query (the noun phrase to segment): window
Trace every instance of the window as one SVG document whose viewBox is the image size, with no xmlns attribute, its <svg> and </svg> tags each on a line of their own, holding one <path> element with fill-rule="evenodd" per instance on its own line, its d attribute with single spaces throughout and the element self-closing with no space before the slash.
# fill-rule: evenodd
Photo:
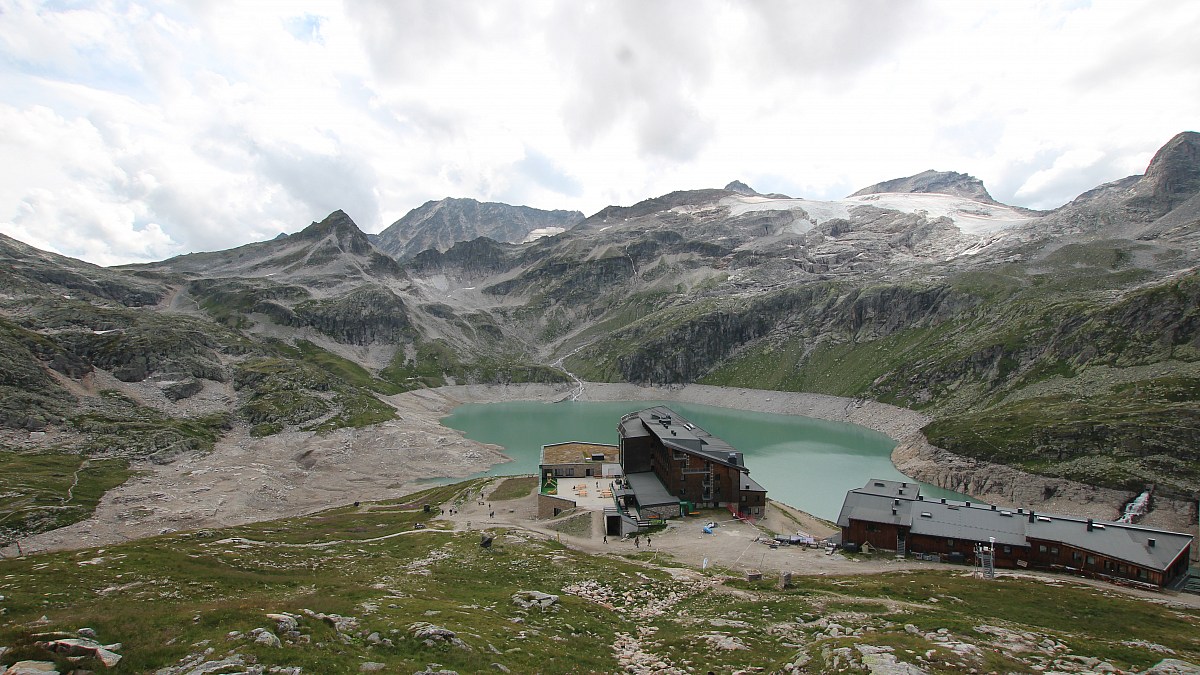
<svg viewBox="0 0 1200 675">
<path fill-rule="evenodd" d="M 1006 554 L 1011 554 L 1012 552 L 1012 548 L 1010 545 L 1007 545 L 1003 546 L 1003 552 Z"/>
<path fill-rule="evenodd" d="M 878 524 L 874 523 L 867 523 L 866 528 L 867 532 L 878 532 L 879 528 Z M 743 499 L 744 501 L 744 496 Z"/>
<path fill-rule="evenodd" d="M 1139 569 L 1138 572 L 1138 578 L 1144 580 L 1148 579 L 1148 574 L 1146 570 L 1144 569 Z"/>
<path fill-rule="evenodd" d="M 1047 546 L 1043 544 L 1039 545 L 1038 549 L 1040 553 L 1046 553 L 1047 551 Z"/>
<path fill-rule="evenodd" d="M 952 538 L 948 538 L 946 541 L 946 546 L 949 548 L 953 549 L 955 545 L 955 540 Z"/>
<path fill-rule="evenodd" d="M 1072 562 L 1081 562 L 1083 559 L 1083 554 L 1077 551 L 1072 551 Z"/>
<path fill-rule="evenodd" d="M 571 467 L 567 469 L 567 476 L 569 477 L 573 477 L 574 475 L 574 469 L 575 468 Z"/>
<path fill-rule="evenodd" d="M 1094 566 L 1096 564 L 1096 560 L 1094 556 L 1090 555 L 1086 557 L 1086 564 L 1090 566 Z"/>
</svg>

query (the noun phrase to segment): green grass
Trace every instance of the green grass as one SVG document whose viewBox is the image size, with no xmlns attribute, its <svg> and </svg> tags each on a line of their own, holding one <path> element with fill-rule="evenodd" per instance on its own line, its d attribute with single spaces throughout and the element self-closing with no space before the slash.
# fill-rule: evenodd
<svg viewBox="0 0 1200 675">
<path fill-rule="evenodd" d="M 476 498 L 489 478 L 456 485 L 438 486 L 398 500 L 341 507 L 311 515 L 212 531 L 178 533 L 96 549 L 0 560 L 0 590 L 7 612 L 0 616 L 0 645 L 15 647 L 0 663 L 50 656 L 34 647 L 29 622 L 45 615 L 49 621 L 36 632 L 94 627 L 103 643 L 121 642 L 124 659 L 111 673 L 153 672 L 216 644 L 214 660 L 232 652 L 253 658 L 264 667 L 302 667 L 306 672 L 355 673 L 364 660 L 386 663 L 390 672 L 412 672 L 432 663 L 460 672 L 488 672 L 499 662 L 514 672 L 614 672 L 620 669 L 612 651 L 620 633 L 633 636 L 653 658 L 720 671 L 751 668 L 779 671 L 802 650 L 811 657 L 810 672 L 826 670 L 831 649 L 861 643 L 890 646 L 908 663 L 932 649 L 934 657 L 921 666 L 933 674 L 979 669 L 1027 673 L 1031 661 L 992 649 L 977 627 L 988 624 L 1066 643 L 1074 653 L 1106 659 L 1118 667 L 1145 669 L 1163 656 L 1128 640 L 1145 640 L 1174 650 L 1181 659 L 1200 659 L 1199 614 L 1073 584 L 1011 579 L 983 582 L 958 572 L 907 572 L 855 577 L 794 576 L 791 587 L 777 592 L 773 578 L 751 583 L 707 573 L 694 581 L 678 580 L 663 566 L 678 567 L 666 551 L 642 551 L 633 556 L 592 556 L 565 548 L 552 539 L 517 530 L 491 528 L 492 548 L 479 547 L 480 532 L 443 531 L 435 517 L 440 508 Z M 303 641 L 283 635 L 283 648 L 265 647 L 227 633 L 275 628 L 265 613 L 297 613 Z M 978 657 L 960 657 L 902 629 L 909 622 L 924 632 L 942 629 L 981 648 Z M 449 628 L 470 648 L 423 644 L 409 636 L 408 626 L 422 620 Z M 523 589 L 559 594 L 557 608 L 545 611 L 520 609 L 510 598 Z M 871 627 L 861 638 L 822 637 L 812 621 L 820 616 L 852 628 Z M 357 618 L 358 628 L 341 636 L 323 622 L 303 615 L 303 609 Z M 721 651 L 711 640 L 731 636 L 749 649 Z M 365 639 L 373 631 L 393 644 L 375 646 Z M 590 588 L 598 602 L 582 597 L 579 588 Z"/>
<path fill-rule="evenodd" d="M 348 384 L 387 395 L 399 393 L 404 389 L 393 382 L 376 378 L 369 373 L 366 369 L 354 362 L 332 353 L 306 340 L 298 340 L 294 345 L 304 360 L 315 365 Z"/>
<path fill-rule="evenodd" d="M 488 495 L 488 499 L 492 501 L 505 501 L 523 498 L 531 494 L 538 484 L 538 476 L 523 476 L 507 478 Z"/>
<path fill-rule="evenodd" d="M 132 475 L 125 459 L 90 459 L 77 454 L 32 454 L 0 451 L 0 522 L 0 542 L 7 542 L 19 536 L 25 536 L 65 526 L 85 519 L 90 516 L 106 491 L 122 484 Z"/>
</svg>

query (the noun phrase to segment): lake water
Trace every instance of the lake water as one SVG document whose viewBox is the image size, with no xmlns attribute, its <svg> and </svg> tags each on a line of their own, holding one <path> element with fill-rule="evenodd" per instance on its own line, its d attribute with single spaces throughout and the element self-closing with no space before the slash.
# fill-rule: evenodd
<svg viewBox="0 0 1200 675">
<path fill-rule="evenodd" d="M 493 467 L 491 471 L 480 475 L 537 474 L 541 445 L 569 441 L 581 441 L 618 444 L 617 421 L 626 413 L 658 405 L 667 405 L 689 420 L 743 452 L 751 476 L 768 490 L 768 496 L 828 520 L 835 520 L 847 491 L 862 486 L 871 478 L 907 480 L 891 463 L 890 453 L 895 444 L 889 437 L 864 427 L 803 417 L 744 411 L 675 402 L 628 401 L 547 403 L 527 401 L 462 405 L 441 421 L 443 425 L 459 430 L 473 440 L 500 445 L 514 461 Z M 922 494 L 932 497 L 965 498 L 961 495 L 922 483 Z"/>
</svg>

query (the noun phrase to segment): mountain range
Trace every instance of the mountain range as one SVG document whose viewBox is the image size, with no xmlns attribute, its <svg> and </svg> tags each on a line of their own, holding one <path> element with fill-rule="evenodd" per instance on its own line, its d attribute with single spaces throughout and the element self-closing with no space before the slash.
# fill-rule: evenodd
<svg viewBox="0 0 1200 675">
<path fill-rule="evenodd" d="M 366 234 L 341 210 L 291 236 L 147 264 L 102 268 L 0 237 L 0 442 L 15 451 L 29 431 L 56 430 L 60 450 L 90 456 L 169 458 L 206 448 L 232 425 L 245 424 L 258 435 L 374 424 L 395 414 L 377 395 L 451 383 L 618 381 L 652 384 L 702 383 L 870 398 L 924 411 L 934 420 L 924 431 L 931 442 L 953 452 L 1098 485 L 1140 490 L 1150 483 L 1163 494 L 1194 499 L 1200 492 L 1200 314 L 1200 134 L 1185 131 L 1163 145 L 1143 174 L 1101 185 L 1053 211 L 1036 211 L 997 203 L 978 179 L 959 173 L 930 171 L 869 186 L 841 200 L 822 201 L 759 193 L 737 180 L 723 188 L 679 191 L 590 215 L 451 199 L 421 205 L 376 236 Z"/>
</svg>

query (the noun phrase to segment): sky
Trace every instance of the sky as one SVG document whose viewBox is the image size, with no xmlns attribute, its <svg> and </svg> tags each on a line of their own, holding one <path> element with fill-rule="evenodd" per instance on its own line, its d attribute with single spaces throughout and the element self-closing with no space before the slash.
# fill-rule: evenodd
<svg viewBox="0 0 1200 675">
<path fill-rule="evenodd" d="M 590 213 L 683 189 L 720 187 L 738 178 L 757 190 L 812 199 L 838 199 L 872 183 L 933 169 L 974 174 L 1002 203 L 1053 209 L 1098 184 L 1143 172 L 1154 152 L 1178 132 L 1200 128 L 1200 3 L 1189 0 L 1090 2 L 958 2 L 747 0 L 464 1 L 350 0 L 97 2 L 0 0 L 0 232 L 40 248 L 105 265 L 157 260 L 186 252 L 223 249 L 295 231 L 341 208 L 366 232 L 378 232 L 425 201 L 456 197 Z"/>
</svg>

